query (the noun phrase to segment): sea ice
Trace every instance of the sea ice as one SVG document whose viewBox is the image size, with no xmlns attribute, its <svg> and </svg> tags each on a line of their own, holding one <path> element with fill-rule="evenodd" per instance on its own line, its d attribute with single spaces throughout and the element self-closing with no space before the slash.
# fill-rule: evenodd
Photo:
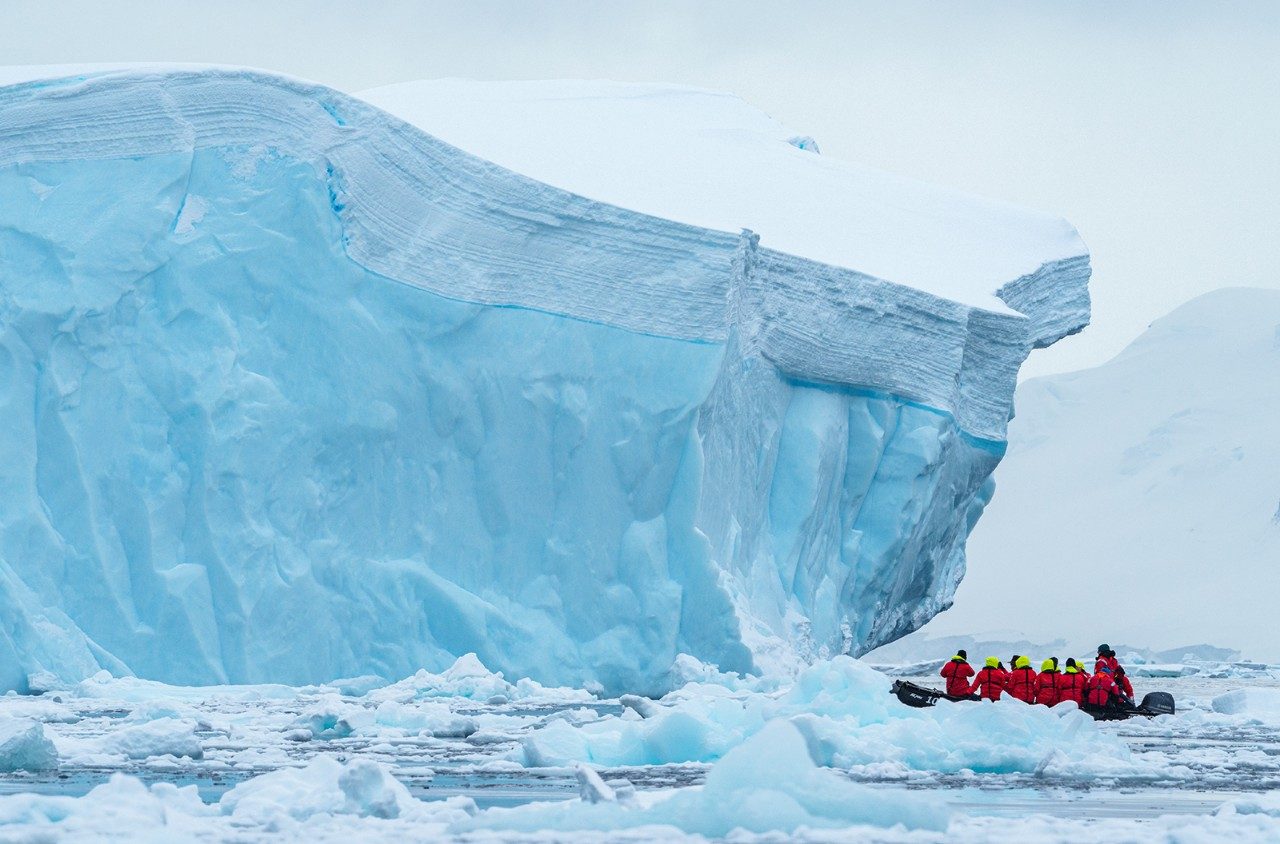
<svg viewBox="0 0 1280 844">
<path fill-rule="evenodd" d="M 0 771 L 14 771 L 18 770 L 37 771 L 57 768 L 59 757 L 55 745 L 45 734 L 43 726 L 38 722 L 22 718 L 0 716 Z"/>
<path fill-rule="evenodd" d="M 198 728 L 203 758 L 96 753 L 62 754 L 55 771 L 6 774 L 5 789 L 19 782 L 76 790 L 113 770 L 215 786 L 204 804 L 191 786 L 147 785 L 122 775 L 78 798 L 27 794 L 0 796 L 0 840 L 265 840 L 283 836 L 319 841 L 459 840 L 464 841 L 700 841 L 700 836 L 729 834 L 743 842 L 823 841 L 979 842 L 989 840 L 1275 840 L 1280 813 L 1266 795 L 1239 795 L 1241 789 L 1267 789 L 1280 773 L 1270 724 L 1251 715 L 1214 712 L 1207 698 L 1177 688 L 1203 689 L 1200 678 L 1171 682 L 1181 706 L 1177 717 L 1098 725 L 1069 705 L 1052 710 L 1013 702 L 943 705 L 928 711 L 910 710 L 888 695 L 888 679 L 845 657 L 815 665 L 793 681 L 758 689 L 693 682 L 661 699 L 645 720 L 613 698 L 584 706 L 567 690 L 544 689 L 541 700 L 499 703 L 460 697 L 379 698 L 380 690 L 336 698 L 329 687 L 254 690 L 246 687 L 181 688 L 130 679 L 100 679 L 35 699 L 0 695 L 0 723 L 15 713 L 52 718 L 39 726 L 57 746 L 96 748 L 134 743 L 112 738 L 160 722 L 157 734 Z M 506 757 L 522 755 L 520 740 L 567 729 L 601 760 L 563 759 L 557 769 L 525 770 Z M 361 724 L 345 737 L 292 742 L 289 733 L 300 714 L 323 712 Z M 412 714 L 421 708 L 429 719 L 464 711 L 487 739 L 423 736 Z M 480 797 L 538 800 L 518 810 L 481 809 L 465 797 L 431 801 L 413 797 L 456 793 L 460 788 Z M 706 762 L 650 767 L 615 766 L 608 758 L 667 760 L 690 757 L 699 748 Z M 1201 815 L 1146 817 L 1152 806 Z M 1235 790 L 1215 815 L 1210 793 Z M 479 668 L 469 659 L 463 665 L 479 688 L 485 684 Z M 964 813 L 946 808 L 958 801 L 986 807 Z M 373 714 L 397 712 L 396 724 L 381 723 Z M 1116 786 L 1138 791 L 1117 797 Z M 1143 811 L 1141 821 L 1119 815 Z"/>
<path fill-rule="evenodd" d="M 345 764 L 327 756 L 319 756 L 302 768 L 286 768 L 248 780 L 227 792 L 218 802 L 222 813 L 261 823 L 282 812 L 296 820 L 303 820 L 316 814 L 347 814 L 385 818 L 397 818 L 403 815 L 422 814 L 422 803 L 411 796 L 403 784 L 396 780 L 384 766 L 368 760 L 354 760 Z"/>
<path fill-rule="evenodd" d="M 805 735 L 812 753 L 821 764 L 846 769 L 888 764 L 907 770 L 941 772 L 1031 773 L 1049 770 L 1062 777 L 1091 777 L 1103 772 L 1137 774 L 1147 769 L 1133 760 L 1127 746 L 1069 703 L 1051 709 L 1010 700 L 972 704 L 943 704 L 928 710 L 906 709 L 890 695 L 887 677 L 846 656 L 809 666 L 784 693 L 714 693 L 705 686 L 671 694 L 641 719 L 608 717 L 578 725 L 557 721 L 523 737 L 520 759 L 528 766 L 564 766 L 579 762 L 610 766 L 622 766 L 715 761 L 776 720 L 790 721 Z"/>
<path fill-rule="evenodd" d="M 1280 723 L 1280 689 L 1272 688 L 1249 688 L 1232 691 L 1213 698 L 1211 705 L 1214 712 L 1231 715 L 1242 715 L 1270 722 Z"/>
<path fill-rule="evenodd" d="M 738 829 L 750 832 L 792 832 L 803 827 L 818 829 L 859 825 L 937 829 L 946 828 L 948 813 L 939 799 L 910 795 L 890 795 L 853 783 L 813 763 L 804 737 L 791 723 L 777 719 L 728 753 L 708 771 L 705 784 L 658 796 L 644 795 L 631 805 L 606 798 L 603 789 L 583 787 L 588 796 L 579 801 L 490 810 L 453 826 L 458 831 L 489 828 L 531 832 L 545 830 L 608 830 L 641 827 L 668 827 L 712 837 L 723 837 Z"/>
</svg>

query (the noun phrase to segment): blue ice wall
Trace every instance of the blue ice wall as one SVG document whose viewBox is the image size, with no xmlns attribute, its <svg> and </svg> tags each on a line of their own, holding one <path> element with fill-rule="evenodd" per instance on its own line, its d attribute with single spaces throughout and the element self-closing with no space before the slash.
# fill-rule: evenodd
<svg viewBox="0 0 1280 844">
<path fill-rule="evenodd" d="M 963 435 L 951 415 L 881 393 L 797 381 L 735 335 L 724 343 L 669 339 L 535 310 L 462 302 L 375 274 L 349 259 L 331 173 L 264 148 L 228 147 L 136 158 L 13 165 L 0 170 L 0 520 L 0 685 L 23 689 L 27 673 L 45 669 L 75 680 L 101 666 L 176 683 L 275 681 L 301 683 L 366 672 L 395 678 L 474 650 L 489 667 L 554 683 L 598 682 L 613 690 L 661 691 L 676 653 L 686 652 L 729 671 L 760 670 L 799 656 L 866 649 L 923 622 L 947 600 L 963 569 L 963 539 L 986 498 L 1000 445 Z"/>
<path fill-rule="evenodd" d="M 707 468 L 697 526 L 711 539 L 714 557 L 735 575 L 728 580 L 757 664 L 767 669 L 785 670 L 790 660 L 824 658 L 839 653 L 862 653 L 915 629 L 947 606 L 964 572 L 964 541 L 994 491 L 990 476 L 1004 452 L 1004 443 L 975 437 L 960 429 L 950 414 L 877 391 L 799 381 L 731 340 L 724 371 L 702 408 L 699 422 Z"/>
<path fill-rule="evenodd" d="M 7 167 L 0 175 L 0 408 L 7 421 L 0 438 L 0 558 L 29 592 L 29 620 L 7 636 L 6 684 L 34 668 L 31 647 L 46 607 L 65 614 L 88 640 L 138 674 L 179 683 L 269 680 L 300 682 L 369 671 L 398 676 L 422 666 L 440 668 L 466 650 L 518 676 L 637 685 L 663 672 L 680 649 L 745 670 L 749 664 L 704 546 L 692 540 L 698 475 L 688 467 L 698 404 L 717 375 L 722 348 L 664 339 L 523 309 L 485 307 L 454 301 L 374 275 L 347 259 L 326 186 L 310 165 L 272 155 L 228 150 L 128 160 Z M 689 594 L 703 595 L 703 604 L 681 609 Z"/>
</svg>

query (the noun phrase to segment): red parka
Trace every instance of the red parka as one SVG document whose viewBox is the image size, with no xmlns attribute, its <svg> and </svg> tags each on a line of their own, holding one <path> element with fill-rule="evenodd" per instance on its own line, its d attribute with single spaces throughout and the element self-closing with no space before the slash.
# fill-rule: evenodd
<svg viewBox="0 0 1280 844">
<path fill-rule="evenodd" d="M 1038 676 L 1036 671 L 1028 665 L 1010 671 L 1006 686 L 1007 692 L 1013 697 L 1027 703 L 1034 703 L 1038 686 Z"/>
<path fill-rule="evenodd" d="M 1058 702 L 1072 700 L 1078 705 L 1083 702 L 1087 676 L 1080 672 L 1067 670 L 1058 675 L 1057 683 L 1058 691 Z"/>
<path fill-rule="evenodd" d="M 1059 688 L 1060 680 L 1060 673 L 1055 669 L 1049 669 L 1040 673 L 1037 688 L 1035 702 L 1052 707 L 1062 699 Z"/>
<path fill-rule="evenodd" d="M 1091 706 L 1100 707 L 1105 706 L 1111 702 L 1113 696 L 1119 692 L 1114 680 L 1108 672 L 1098 671 L 1086 682 L 1085 697 L 1086 703 Z"/>
<path fill-rule="evenodd" d="M 1008 672 L 1000 668 L 985 667 L 977 673 L 971 692 L 979 693 L 983 699 L 994 700 L 999 700 L 1006 684 L 1008 679 Z"/>
<path fill-rule="evenodd" d="M 961 657 L 957 656 L 948 661 L 942 668 L 940 673 L 946 680 L 946 694 L 953 696 L 968 696 L 970 692 L 969 678 L 973 677 L 975 673 L 971 665 Z"/>
<path fill-rule="evenodd" d="M 1119 666 L 1118 658 L 1112 657 L 1105 657 L 1099 656 L 1096 661 L 1094 674 L 1099 673 L 1103 667 L 1109 668 L 1113 675 Z"/>
<path fill-rule="evenodd" d="M 1131 700 L 1135 697 L 1133 687 L 1126 674 L 1120 674 L 1115 676 L 1114 680 L 1120 692 L 1126 697 Z"/>
</svg>

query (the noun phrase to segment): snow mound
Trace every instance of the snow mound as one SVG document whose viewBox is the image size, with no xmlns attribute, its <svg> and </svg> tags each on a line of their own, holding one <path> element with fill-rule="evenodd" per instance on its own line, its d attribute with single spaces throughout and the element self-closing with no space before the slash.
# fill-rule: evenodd
<svg viewBox="0 0 1280 844">
<path fill-rule="evenodd" d="M 100 670 L 181 684 L 324 683 L 335 678 L 441 672 L 469 652 L 499 673 L 559 686 L 661 694 L 681 677 L 680 653 L 726 674 L 787 673 L 808 659 L 865 650 L 917 627 L 947 605 L 964 571 L 964 541 L 991 495 L 1018 368 L 1028 352 L 1087 321 L 1087 255 L 1066 223 L 829 162 L 733 99 L 689 95 L 578 97 L 579 124 L 650 124 L 659 135 L 699 112 L 699 145 L 736 161 L 734 178 L 670 189 L 670 209 L 568 191 L 473 156 L 360 100 L 317 86 L 242 69 L 103 70 L 0 87 L 0 380 L 0 549 L 0 684 L 17 689 L 80 681 Z M 682 182 L 675 159 L 663 173 L 627 169 L 623 157 L 674 146 L 650 134 L 629 135 L 611 172 L 621 183 Z M 465 672 L 439 681 L 481 695 L 506 686 Z M 827 182 L 817 219 L 796 221 L 797 201 Z M 716 197 L 705 218 L 686 220 L 681 203 L 696 195 Z M 753 200 L 722 191 L 761 183 Z M 742 217 L 716 216 L 742 199 Z M 767 215 L 773 197 L 791 212 Z"/>
</svg>

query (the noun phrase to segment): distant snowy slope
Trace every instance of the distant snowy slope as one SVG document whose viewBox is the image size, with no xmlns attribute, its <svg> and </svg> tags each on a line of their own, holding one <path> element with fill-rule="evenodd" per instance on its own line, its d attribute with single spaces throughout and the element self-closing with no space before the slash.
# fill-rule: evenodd
<svg viewBox="0 0 1280 844">
<path fill-rule="evenodd" d="M 970 540 L 970 569 L 952 607 L 924 630 L 934 634 L 1014 629 L 1033 639 L 1114 640 L 1160 648 L 1202 641 L 1241 650 L 1254 659 L 1280 660 L 1280 639 L 1274 626 L 1280 590 L 1280 290 L 1224 289 L 1193 300 L 1159 321 L 1113 361 L 1094 369 L 1028 381 L 1019 387 L 1008 455 L 996 473 L 997 495 Z"/>
</svg>

